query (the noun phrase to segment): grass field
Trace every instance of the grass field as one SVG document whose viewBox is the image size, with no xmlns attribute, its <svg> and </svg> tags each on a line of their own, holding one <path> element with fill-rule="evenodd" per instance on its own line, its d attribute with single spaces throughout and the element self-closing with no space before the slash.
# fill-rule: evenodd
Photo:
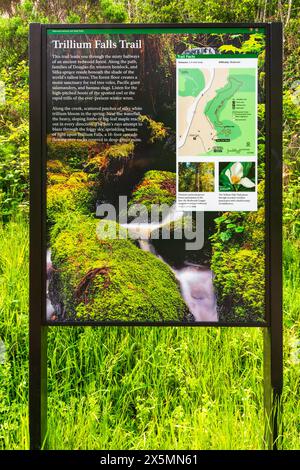
<svg viewBox="0 0 300 470">
<path fill-rule="evenodd" d="M 49 333 L 49 437 L 49 449 L 263 449 L 263 411 L 262 330 L 241 328 L 106 328 L 52 328 Z M 28 398 L 28 226 L 25 216 L 20 216 L 0 230 L 0 337 L 6 348 L 6 353 L 1 352 L 0 377 L 0 449 L 25 449 L 29 447 L 27 402 Z M 284 436 L 282 443 L 284 449 L 300 449 L 300 409 L 299 405 L 300 373 L 299 313 L 300 309 L 299 282 L 299 251 L 295 243 L 286 240 L 284 247 L 284 315 L 285 377 L 283 399 Z"/>
</svg>

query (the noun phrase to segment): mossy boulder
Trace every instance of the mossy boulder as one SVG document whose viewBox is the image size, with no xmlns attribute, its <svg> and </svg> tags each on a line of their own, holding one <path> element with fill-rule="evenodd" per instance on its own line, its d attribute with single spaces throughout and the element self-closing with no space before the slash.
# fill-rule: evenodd
<svg viewBox="0 0 300 470">
<path fill-rule="evenodd" d="M 94 148 L 97 147 L 97 143 L 92 141 L 76 140 L 77 139 L 55 140 L 48 136 L 47 143 L 47 158 L 50 160 L 58 160 L 72 168 L 77 169 L 83 168 L 87 161 L 90 155 L 94 153 Z"/>
<path fill-rule="evenodd" d="M 91 157 L 89 161 L 89 167 L 95 166 L 98 170 L 99 169 L 103 171 L 106 170 L 109 164 L 110 160 L 118 160 L 129 159 L 133 156 L 134 148 L 134 144 L 130 142 L 124 143 L 108 146 L 104 148 L 98 153 Z"/>
<path fill-rule="evenodd" d="M 47 162 L 48 169 L 47 176 L 47 217 L 48 223 L 52 224 L 56 222 L 57 218 L 64 214 L 74 211 L 78 211 L 84 213 L 90 212 L 93 208 L 94 199 L 95 183 L 90 175 L 82 171 L 76 171 L 70 169 L 67 165 L 63 165 L 60 161 L 56 160 Z"/>
<path fill-rule="evenodd" d="M 122 143 L 109 146 L 103 149 L 88 160 L 87 166 L 87 170 L 95 174 L 97 178 L 101 180 L 104 184 L 110 185 L 121 180 L 125 177 L 126 178 L 130 169 L 130 163 L 134 155 L 134 144 L 130 142 Z"/>
<path fill-rule="evenodd" d="M 147 172 L 142 180 L 136 187 L 129 202 L 130 214 L 142 212 L 139 204 L 143 204 L 147 209 L 149 222 L 151 213 L 156 219 L 151 221 L 163 222 L 159 227 L 151 232 L 152 243 L 165 261 L 175 267 L 181 266 L 186 262 L 192 262 L 196 263 L 207 264 L 207 256 L 204 250 L 192 250 L 190 245 L 187 251 L 185 243 L 189 243 L 196 238 L 196 230 L 198 230 L 197 237 L 202 229 L 202 224 L 197 226 L 195 216 L 187 213 L 181 215 L 175 211 L 176 189 L 176 174 L 172 172 L 152 170 Z M 153 205 L 157 205 L 157 212 L 153 210 Z"/>
<path fill-rule="evenodd" d="M 141 250 L 130 239 L 104 239 L 99 236 L 99 228 L 108 221 L 96 221 L 90 217 L 75 214 L 67 221 L 63 221 L 60 228 L 56 225 L 52 231 L 51 242 L 53 269 L 49 289 L 54 304 L 62 304 L 65 318 L 78 320 L 117 321 L 181 321 L 185 319 L 188 312 L 172 270 L 164 263 L 152 254 Z M 113 222 L 109 222 L 110 228 L 119 230 L 119 226 Z"/>
<path fill-rule="evenodd" d="M 138 184 L 134 190 L 129 204 L 131 206 L 135 204 L 144 204 L 150 211 L 153 204 L 166 204 L 171 207 L 174 203 L 176 198 L 176 174 L 171 172 L 151 170 L 146 173 L 142 181 Z"/>
</svg>

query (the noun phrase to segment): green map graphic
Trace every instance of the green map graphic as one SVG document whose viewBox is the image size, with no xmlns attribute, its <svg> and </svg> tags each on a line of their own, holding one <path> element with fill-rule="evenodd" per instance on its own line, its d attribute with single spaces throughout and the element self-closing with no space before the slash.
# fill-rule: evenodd
<svg viewBox="0 0 300 470">
<path fill-rule="evenodd" d="M 208 62 L 195 67 L 179 67 L 177 89 L 178 98 L 177 121 L 177 137 L 178 155 L 183 156 L 257 156 L 257 120 L 256 116 L 257 100 L 256 67 L 244 67 L 239 63 L 233 66 L 225 64 L 214 66 Z"/>
<path fill-rule="evenodd" d="M 184 97 L 191 96 L 195 97 L 199 95 L 200 92 L 204 89 L 205 85 L 205 81 L 204 76 L 200 69 L 193 68 L 189 69 L 188 68 L 184 68 L 179 70 L 179 81 L 178 90 L 179 96 Z"/>
<path fill-rule="evenodd" d="M 248 69 L 234 69 L 230 68 L 226 85 L 216 91 L 216 95 L 212 100 L 208 102 L 205 108 L 204 113 L 208 120 L 209 120 L 214 131 L 214 144 L 213 149 L 206 153 L 208 155 L 243 156 L 256 155 L 256 118 L 255 107 L 257 107 L 255 89 L 256 72 L 254 68 Z"/>
</svg>

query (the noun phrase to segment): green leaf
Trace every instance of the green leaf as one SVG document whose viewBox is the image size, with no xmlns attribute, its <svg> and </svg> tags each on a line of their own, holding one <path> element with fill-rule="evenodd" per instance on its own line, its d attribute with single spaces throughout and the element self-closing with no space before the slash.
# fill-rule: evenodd
<svg viewBox="0 0 300 470">
<path fill-rule="evenodd" d="M 241 163 L 243 167 L 243 176 L 247 176 L 252 167 L 253 163 L 254 162 L 241 162 Z"/>
<path fill-rule="evenodd" d="M 220 174 L 219 180 L 220 190 L 231 191 L 234 189 L 229 179 L 225 174 L 225 173 L 232 165 L 232 163 L 231 163 L 225 167 Z M 224 189 L 221 188 L 223 187 Z"/>
<path fill-rule="evenodd" d="M 229 45 L 221 45 L 223 46 L 219 47 L 219 51 L 222 52 L 227 52 L 240 53 L 241 51 L 242 50 L 236 47 L 237 46 Z"/>
<path fill-rule="evenodd" d="M 225 242 L 231 239 L 232 235 L 233 234 L 229 231 L 224 231 L 226 232 L 221 232 L 220 235 L 221 240 L 224 242 Z"/>
<path fill-rule="evenodd" d="M 219 217 L 213 220 L 218 224 L 220 224 L 220 223 L 225 221 L 226 219 L 226 217 L 224 216 L 220 216 L 222 217 Z"/>
</svg>

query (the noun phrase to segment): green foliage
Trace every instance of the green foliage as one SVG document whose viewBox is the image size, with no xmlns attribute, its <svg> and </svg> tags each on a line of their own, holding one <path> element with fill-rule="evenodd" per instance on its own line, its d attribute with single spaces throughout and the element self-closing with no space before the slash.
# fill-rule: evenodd
<svg viewBox="0 0 300 470">
<path fill-rule="evenodd" d="M 244 53 L 260 54 L 264 49 L 265 47 L 265 36 L 262 34 L 251 34 L 247 40 L 242 43 L 241 52 Z"/>
<path fill-rule="evenodd" d="M 216 231 L 211 237 L 213 253 L 211 267 L 215 275 L 214 282 L 217 293 L 217 299 L 220 310 L 220 318 L 226 321 L 246 321 L 263 320 L 264 310 L 264 285 L 265 279 L 264 270 L 265 260 L 264 256 L 265 248 L 265 242 L 264 238 L 265 228 L 264 205 L 264 185 L 262 181 L 258 186 L 258 211 L 246 213 L 240 212 L 226 213 L 215 219 Z"/>
<path fill-rule="evenodd" d="M 295 341 L 300 340 L 299 332 L 300 322 L 299 310 L 300 302 L 300 292 L 299 288 L 300 282 L 300 247 L 299 236 L 295 240 L 292 234 L 288 233 L 284 240 L 283 249 L 283 259 L 284 303 L 283 317 L 286 326 L 290 328 L 290 334 Z M 300 356 L 295 360 L 295 365 L 297 365 L 297 359 L 299 364 Z"/>
<path fill-rule="evenodd" d="M 17 65 L 6 68 L 0 69 L 0 79 L 4 84 L 4 92 L 5 101 L 0 104 L 0 215 L 3 220 L 7 220 L 15 211 L 20 205 L 24 206 L 28 198 L 29 187 L 28 136 L 29 132 L 28 125 L 28 68 L 24 60 Z"/>
<path fill-rule="evenodd" d="M 11 126 L 20 125 L 24 120 L 28 121 L 29 101 L 29 92 L 28 88 L 29 80 L 29 72 L 27 62 L 24 59 L 15 65 L 4 67 L 0 69 L 0 80 L 4 85 L 4 93 L 5 101 L 0 105 L 1 119 L 0 125 L 1 133 L 11 133 Z"/>
<path fill-rule="evenodd" d="M 138 8 L 136 11 L 136 16 L 139 22 L 143 22 L 146 21 L 151 23 L 164 22 L 168 23 L 175 22 L 179 22 L 182 18 L 182 10 L 180 6 L 176 0 L 154 0 L 151 2 L 144 2 L 141 0 L 137 0 L 137 4 Z"/>
<path fill-rule="evenodd" d="M 126 143 L 107 146 L 105 144 L 104 149 L 97 151 L 91 152 L 91 156 L 86 163 L 86 170 L 97 173 L 99 178 L 101 174 L 107 178 L 115 174 L 120 168 L 123 164 L 123 170 L 127 160 L 133 158 L 134 144 L 130 142 Z"/>
<path fill-rule="evenodd" d="M 237 53 L 241 53 L 241 49 L 233 45 L 222 45 L 219 49 L 220 52 Z"/>
<path fill-rule="evenodd" d="M 63 164 L 58 160 L 48 161 L 47 209 L 47 219 L 49 224 L 54 224 L 61 215 L 65 216 L 69 213 L 75 211 L 87 213 L 93 210 L 94 194 L 95 185 L 90 175 L 81 171 L 75 171 Z"/>
<path fill-rule="evenodd" d="M 145 139 L 150 143 L 155 143 L 155 142 L 163 140 L 167 135 L 167 130 L 165 126 L 162 122 L 158 122 L 150 118 L 149 116 L 145 115 L 141 115 L 140 118 L 141 122 L 143 122 L 147 131 L 148 131 L 149 136 Z"/>
<path fill-rule="evenodd" d="M 263 258 L 260 252 L 256 250 L 244 249 L 236 249 L 236 247 L 230 247 L 227 251 L 219 252 L 215 252 L 212 263 L 212 269 L 215 274 L 214 283 L 219 287 L 218 292 L 218 301 L 220 308 L 221 319 L 228 321 L 233 320 L 244 321 L 255 321 L 264 319 L 264 263 Z"/>
<path fill-rule="evenodd" d="M 230 22 L 255 21 L 259 8 L 258 0 L 232 0 L 225 2 L 221 2 L 213 0 L 200 0 L 196 2 L 193 0 L 184 0 L 180 1 L 174 0 L 150 0 L 152 1 L 137 0 L 137 4 L 138 8 L 135 9 L 135 14 L 132 19 L 139 22 L 182 22 Z M 269 14 L 272 15 L 277 5 L 277 0 L 271 0 L 268 2 Z"/>
<path fill-rule="evenodd" d="M 29 434 L 26 428 L 28 422 L 24 417 L 28 395 L 28 352 L 29 347 L 28 332 L 28 279 L 29 241 L 28 218 L 20 215 L 12 218 L 6 225 L 0 224 L 0 344 L 5 351 L 0 360 L 0 448 L 12 448 L 8 443 L 10 438 L 18 442 L 18 433 L 21 428 L 24 436 Z"/>
<path fill-rule="evenodd" d="M 147 172 L 139 185 L 134 190 L 130 201 L 130 205 L 137 204 L 144 204 L 150 211 L 153 204 L 166 204 L 171 207 L 175 203 L 176 189 L 176 177 L 175 173 L 163 171 L 152 170 Z"/>
<path fill-rule="evenodd" d="M 29 23 L 38 22 L 47 23 L 47 18 L 42 13 L 37 11 L 32 1 L 27 0 L 18 5 L 14 15 L 10 17 L 0 17 L 0 61 L 1 67 L 6 66 L 15 66 L 22 60 L 26 60 L 28 56 L 28 41 Z"/>
<path fill-rule="evenodd" d="M 90 141 L 68 140 L 60 140 L 58 141 L 48 138 L 47 145 L 47 157 L 51 160 L 59 160 L 65 163 L 72 168 L 77 169 L 81 169 L 86 162 L 89 156 L 89 148 L 94 144 Z"/>
<path fill-rule="evenodd" d="M 241 45 L 241 47 L 237 47 L 231 44 L 225 44 L 218 48 L 220 52 L 231 53 L 237 53 L 241 54 L 242 53 L 246 54 L 249 53 L 256 54 L 258 55 L 264 51 L 265 43 L 264 35 L 260 34 L 251 34 L 248 39 L 244 41 Z"/>
<path fill-rule="evenodd" d="M 299 23 L 299 7 L 296 9 L 294 4 L 294 8 L 292 11 L 293 14 L 289 22 L 285 27 L 284 32 L 285 37 L 284 46 L 284 84 L 286 89 L 290 89 L 295 81 L 295 79 L 299 78 L 300 72 L 299 56 L 300 46 Z M 295 0 L 293 3 L 295 4 Z"/>
<path fill-rule="evenodd" d="M 1 218 L 6 221 L 16 210 L 21 205 L 28 194 L 28 159 L 20 158 L 20 154 L 18 155 L 13 144 L 9 143 L 3 144 L 0 148 L 0 210 Z"/>
<path fill-rule="evenodd" d="M 239 241 L 240 237 L 235 235 L 243 233 L 245 228 L 243 224 L 244 222 L 244 213 L 235 212 L 231 213 L 228 212 L 215 219 L 216 231 L 211 238 L 215 243 L 215 248 L 222 248 L 222 243 L 228 242 L 230 240 L 235 236 Z"/>
<path fill-rule="evenodd" d="M 300 176 L 300 140 L 298 130 L 300 122 L 300 104 L 297 99 L 297 85 L 285 91 L 283 97 L 284 121 L 285 124 L 283 137 L 284 151 L 284 170 L 283 174 L 284 194 L 284 204 L 283 219 L 287 233 L 294 239 L 299 238 L 300 230 L 300 224 L 299 220 L 300 210 L 300 194 L 299 190 Z"/>
<path fill-rule="evenodd" d="M 284 203 L 283 220 L 285 229 L 288 236 L 294 240 L 299 239 L 300 233 L 300 203 L 299 205 L 300 197 L 300 176 L 292 179 L 291 183 L 288 183 L 285 189 L 284 194 Z"/>
<path fill-rule="evenodd" d="M 81 17 L 80 19 L 80 15 L 78 15 L 78 14 L 74 12 L 70 12 L 67 17 L 67 23 L 80 23 Z"/>
<path fill-rule="evenodd" d="M 106 158 L 111 159 L 118 158 L 116 159 L 130 158 L 133 156 L 134 146 L 135 145 L 132 142 L 126 143 L 121 144 L 113 145 L 109 147 L 103 152 L 103 156 L 108 157 Z"/>
<path fill-rule="evenodd" d="M 263 103 L 259 103 L 257 108 L 258 122 L 258 166 L 257 170 L 258 174 L 258 181 L 260 181 L 264 180 L 265 176 L 265 160 L 266 156 L 265 149 L 265 104 Z"/>
<path fill-rule="evenodd" d="M 297 102 L 296 95 L 297 90 L 300 84 L 294 89 L 286 90 L 283 95 L 283 108 L 284 112 L 283 116 L 285 125 L 284 128 L 284 155 L 285 163 L 290 166 L 296 172 L 300 175 L 300 165 L 299 158 L 300 152 L 299 145 L 300 139 L 298 131 L 300 123 L 300 103 Z"/>
<path fill-rule="evenodd" d="M 124 4 L 123 5 L 121 1 L 115 0 L 117 1 L 109 0 L 99 0 L 99 4 L 101 9 L 101 12 L 104 17 L 108 23 L 122 23 L 126 21 L 127 17 L 127 13 Z"/>
<path fill-rule="evenodd" d="M 255 235 L 258 239 L 259 244 L 254 247 L 255 240 L 248 242 L 247 233 L 244 227 L 233 222 L 227 225 L 227 229 L 219 233 L 218 240 L 213 245 L 213 253 L 211 267 L 215 275 L 214 282 L 216 289 L 220 315 L 220 319 L 224 321 L 255 321 L 264 319 L 264 260 L 263 239 L 259 236 L 257 226 L 255 226 Z M 233 241 L 233 237 L 236 241 L 238 234 L 243 244 L 241 245 Z M 253 224 L 257 220 L 252 220 Z"/>
<path fill-rule="evenodd" d="M 54 274 L 49 289 L 53 283 L 60 286 L 59 292 L 60 300 L 65 307 L 67 317 L 82 320 L 98 320 L 151 321 L 172 320 L 179 321 L 184 319 L 186 308 L 173 273 L 169 267 L 155 256 L 136 247 L 131 240 L 107 238 L 103 239 L 96 232 L 97 223 L 92 218 L 81 216 L 75 212 L 74 217 L 70 216 L 68 226 L 63 220 L 64 228 L 58 233 L 57 226 L 52 235 L 51 243 Z M 109 224 L 105 220 L 97 224 Z M 111 227 L 115 222 L 110 222 Z"/>
</svg>

